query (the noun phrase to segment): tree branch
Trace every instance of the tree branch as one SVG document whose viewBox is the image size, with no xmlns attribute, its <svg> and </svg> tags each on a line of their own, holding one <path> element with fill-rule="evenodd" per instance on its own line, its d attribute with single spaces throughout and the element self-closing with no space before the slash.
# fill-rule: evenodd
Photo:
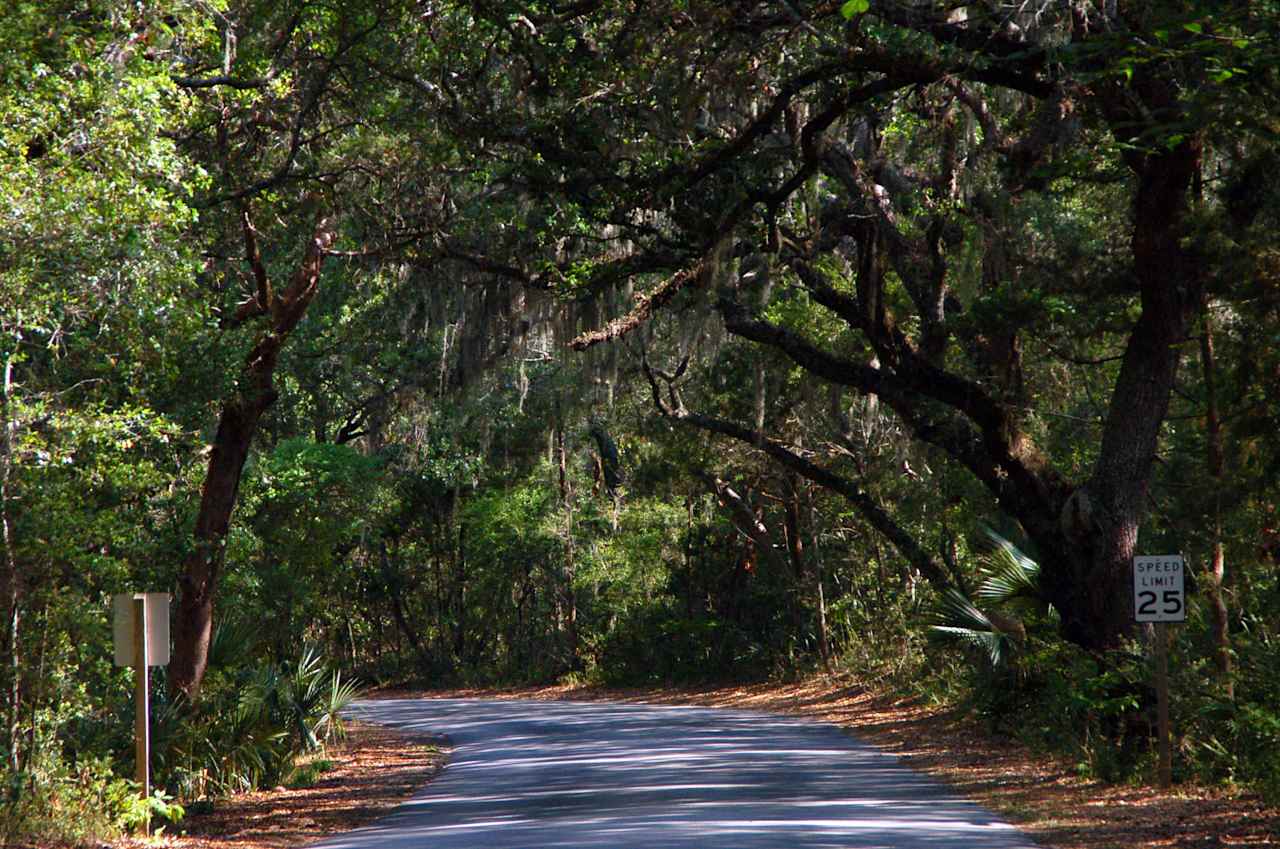
<svg viewBox="0 0 1280 849">
<path fill-rule="evenodd" d="M 932 555 L 879 504 L 855 482 L 818 465 L 802 455 L 793 447 L 759 432 L 730 421 L 688 411 L 683 406 L 673 407 L 663 402 L 656 378 L 646 361 L 644 365 L 660 415 L 712 433 L 720 434 L 759 449 L 785 467 L 816 483 L 845 497 L 874 528 L 891 542 L 901 555 L 939 591 L 952 587 L 945 565 Z"/>
<path fill-rule="evenodd" d="M 248 204 L 244 203 L 241 207 L 241 218 L 246 260 L 249 264 L 256 282 L 256 291 L 238 306 L 233 317 L 233 325 L 239 324 L 251 318 L 268 313 L 272 309 L 273 293 L 258 245 L 256 231 L 251 220 Z"/>
<path fill-rule="evenodd" d="M 255 78 L 240 78 L 227 75 L 220 75 L 211 77 L 196 77 L 190 76 L 173 78 L 174 85 L 191 90 L 220 87 L 224 86 L 239 90 L 251 90 L 265 88 L 271 81 L 273 75 Z"/>
<path fill-rule="evenodd" d="M 616 339 L 629 333 L 651 318 L 654 313 L 668 303 L 683 289 L 702 278 L 707 263 L 703 259 L 690 268 L 679 272 L 650 292 L 636 295 L 636 305 L 627 315 L 613 320 L 602 329 L 582 334 L 570 341 L 570 347 L 577 351 L 582 351 L 606 341 Z"/>
<path fill-rule="evenodd" d="M 787 329 L 753 317 L 739 304 L 724 301 L 720 306 L 729 333 L 780 350 L 808 372 L 829 381 L 881 397 L 898 414 L 916 438 L 940 448 L 981 480 L 1009 514 L 1033 521 L 1054 513 L 1068 488 L 1027 435 L 1017 428 L 1010 413 L 994 401 L 977 385 L 914 356 L 906 357 L 892 372 L 835 357 Z M 927 400 L 939 402 L 941 406 L 927 404 Z"/>
</svg>

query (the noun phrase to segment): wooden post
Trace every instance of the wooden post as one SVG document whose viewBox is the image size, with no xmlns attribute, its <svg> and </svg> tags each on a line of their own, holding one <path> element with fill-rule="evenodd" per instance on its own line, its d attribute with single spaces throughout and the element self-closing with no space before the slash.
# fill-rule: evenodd
<svg viewBox="0 0 1280 849">
<path fill-rule="evenodd" d="M 1156 667 L 1155 672 L 1155 680 L 1157 695 L 1158 752 L 1157 783 L 1160 788 L 1168 788 L 1171 784 L 1171 739 L 1169 697 L 1168 656 L 1168 625 L 1163 622 L 1156 622 L 1154 626 Z"/>
<path fill-rule="evenodd" d="M 149 721 L 149 674 L 147 606 L 145 596 L 139 593 L 134 600 L 134 629 L 133 633 L 135 672 L 135 731 L 136 777 L 145 804 L 150 796 L 149 760 L 150 756 Z M 149 809 L 143 822 L 143 835 L 149 835 Z"/>
</svg>

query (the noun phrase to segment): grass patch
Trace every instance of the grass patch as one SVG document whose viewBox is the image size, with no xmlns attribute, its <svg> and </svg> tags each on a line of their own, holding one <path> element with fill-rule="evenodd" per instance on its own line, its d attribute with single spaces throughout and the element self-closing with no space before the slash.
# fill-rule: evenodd
<svg viewBox="0 0 1280 849">
<path fill-rule="evenodd" d="M 327 758 L 317 758 L 296 765 L 289 777 L 286 786 L 292 789 L 300 789 L 314 786 L 321 776 L 335 767 L 335 762 Z"/>
</svg>

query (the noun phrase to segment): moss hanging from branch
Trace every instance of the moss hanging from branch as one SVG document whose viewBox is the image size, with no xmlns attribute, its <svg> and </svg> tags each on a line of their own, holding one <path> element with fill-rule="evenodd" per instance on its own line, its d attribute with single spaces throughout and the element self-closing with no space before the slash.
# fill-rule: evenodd
<svg viewBox="0 0 1280 849">
<path fill-rule="evenodd" d="M 674 275 L 651 292 L 636 296 L 636 306 L 626 315 L 614 320 L 599 330 L 584 333 L 574 338 L 569 344 L 575 351 L 583 351 L 603 342 L 619 338 L 633 331 L 651 318 L 656 312 L 667 304 L 683 289 L 689 285 L 701 281 L 706 263 L 701 261 L 692 267 Z"/>
</svg>

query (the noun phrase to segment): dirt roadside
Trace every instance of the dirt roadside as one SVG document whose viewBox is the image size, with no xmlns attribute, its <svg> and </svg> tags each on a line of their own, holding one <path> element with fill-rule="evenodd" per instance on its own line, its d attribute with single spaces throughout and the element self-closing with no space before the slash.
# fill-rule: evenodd
<svg viewBox="0 0 1280 849">
<path fill-rule="evenodd" d="M 279 787 L 235 796 L 215 802 L 211 810 L 190 812 L 180 823 L 149 839 L 131 838 L 115 842 L 113 849 L 294 849 L 333 834 L 357 828 L 383 816 L 431 780 L 442 769 L 448 754 L 425 738 L 418 738 L 369 723 L 348 722 L 346 740 L 329 747 L 322 757 L 332 765 L 310 786 L 293 788 Z"/>
<path fill-rule="evenodd" d="M 1280 846 L 1280 810 L 1264 808 L 1256 798 L 1186 785 L 1164 793 L 1149 787 L 1109 786 L 1079 778 L 1067 764 L 1050 762 L 1009 741 L 991 738 L 977 724 L 946 711 L 878 696 L 844 682 L 816 679 L 801 683 L 628 690 L 559 686 L 497 690 L 399 691 L 376 693 L 374 698 L 406 698 L 419 696 L 597 700 L 690 704 L 800 715 L 835 723 L 954 787 L 957 792 L 998 812 L 1046 849 L 1118 849 Z M 300 790 L 279 789 L 221 802 L 212 813 L 192 816 L 182 826 L 189 834 L 120 845 L 120 849 L 158 845 L 183 849 L 290 849 L 374 819 L 437 774 L 445 756 L 422 741 L 405 741 L 383 728 L 355 725 L 346 748 L 329 754 L 336 766 L 313 787 Z"/>
</svg>

